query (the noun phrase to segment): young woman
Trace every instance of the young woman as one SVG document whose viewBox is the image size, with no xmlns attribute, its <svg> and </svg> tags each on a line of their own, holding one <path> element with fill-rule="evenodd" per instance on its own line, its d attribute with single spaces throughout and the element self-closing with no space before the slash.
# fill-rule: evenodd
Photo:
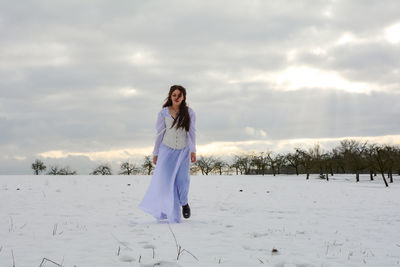
<svg viewBox="0 0 400 267">
<path fill-rule="evenodd" d="M 188 202 L 188 195 L 190 180 L 189 176 L 190 172 L 190 160 L 193 164 L 196 160 L 195 112 L 186 105 L 186 92 L 185 88 L 179 85 L 172 85 L 162 109 L 158 114 L 156 126 L 157 136 L 153 152 L 153 162 L 156 166 L 149 186 L 142 201 L 139 206 L 143 210 L 151 214 L 159 221 L 165 219 L 172 223 L 179 223 L 181 219 L 181 206 L 182 208 L 182 214 L 185 219 L 190 217 L 190 208 Z"/>
</svg>

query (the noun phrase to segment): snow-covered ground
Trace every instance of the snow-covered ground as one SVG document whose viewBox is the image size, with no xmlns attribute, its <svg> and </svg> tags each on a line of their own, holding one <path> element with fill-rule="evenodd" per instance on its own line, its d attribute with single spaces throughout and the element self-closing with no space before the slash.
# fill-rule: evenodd
<svg viewBox="0 0 400 267">
<path fill-rule="evenodd" d="M 378 176 L 374 182 L 368 181 L 368 176 L 361 176 L 361 183 L 356 183 L 352 175 L 335 175 L 329 182 L 312 177 L 306 182 L 304 175 L 296 176 L 282 175 L 275 177 L 267 176 L 192 176 L 189 198 L 192 209 L 192 217 L 179 224 L 158 223 L 149 215 L 137 208 L 150 180 L 149 176 L 0 176 L 0 267 L 10 266 L 23 267 L 39 266 L 45 258 L 67 267 L 132 266 L 243 266 L 333 266 L 400 266 L 400 179 L 395 175 L 395 182 L 386 189 Z M 178 256 L 174 235 L 183 252 Z M 45 260 L 43 266 L 58 266 Z"/>
</svg>

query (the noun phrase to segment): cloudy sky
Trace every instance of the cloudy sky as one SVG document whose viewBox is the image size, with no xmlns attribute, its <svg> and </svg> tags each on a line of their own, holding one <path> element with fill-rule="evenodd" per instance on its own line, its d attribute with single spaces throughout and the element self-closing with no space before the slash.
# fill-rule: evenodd
<svg viewBox="0 0 400 267">
<path fill-rule="evenodd" d="M 396 0 L 328 0 L 264 1 L 260 0 L 238 1 L 164 1 L 160 0 L 88 1 L 77 0 L 59 1 L 14 1 L 0 0 L 0 174 L 30 174 L 30 165 L 35 158 L 41 158 L 49 165 L 68 165 L 82 174 L 88 173 L 99 163 L 109 162 L 114 167 L 124 160 L 136 161 L 151 153 L 155 135 L 155 118 L 172 84 L 181 84 L 188 89 L 187 101 L 197 114 L 197 141 L 199 154 L 227 155 L 251 150 L 283 152 L 292 150 L 295 146 L 310 146 L 318 142 L 327 149 L 338 144 L 344 137 L 394 144 L 400 144 L 400 2 Z"/>
</svg>

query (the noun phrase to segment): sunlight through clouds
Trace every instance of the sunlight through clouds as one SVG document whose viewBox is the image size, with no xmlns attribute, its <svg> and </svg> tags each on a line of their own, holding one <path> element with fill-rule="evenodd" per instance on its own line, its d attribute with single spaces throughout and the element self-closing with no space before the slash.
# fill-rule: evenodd
<svg viewBox="0 0 400 267">
<path fill-rule="evenodd" d="M 132 54 L 129 58 L 130 63 L 136 65 L 152 65 L 157 64 L 157 61 L 150 52 L 142 51 L 140 52 L 136 52 Z"/>
<path fill-rule="evenodd" d="M 85 152 L 69 152 L 61 150 L 57 150 L 44 152 L 37 155 L 46 158 L 55 158 L 59 159 L 62 158 L 66 158 L 70 156 L 85 156 L 94 161 L 116 161 L 125 160 L 132 157 L 136 157 L 140 156 L 149 155 L 152 153 L 153 147 L 141 147 L 137 148 L 133 148 L 119 149 L 105 151 Z"/>
<path fill-rule="evenodd" d="M 345 33 L 342 35 L 340 37 L 336 42 L 336 45 L 342 45 L 354 43 L 361 42 L 362 40 L 358 38 L 353 34 L 348 32 L 349 33 Z"/>
<path fill-rule="evenodd" d="M 131 97 L 135 96 L 139 94 L 139 91 L 138 90 L 133 88 L 127 87 L 128 88 L 123 88 L 119 90 L 120 94 L 125 97 Z"/>
<path fill-rule="evenodd" d="M 228 81 L 231 83 L 262 82 L 270 84 L 274 90 L 291 91 L 310 88 L 321 89 L 331 89 L 342 90 L 353 93 L 371 93 L 371 91 L 382 91 L 382 88 L 379 88 L 373 84 L 361 82 L 355 82 L 347 80 L 334 71 L 327 71 L 305 66 L 292 66 L 294 67 L 289 67 L 282 71 L 278 72 L 272 72 L 253 74 L 249 74 L 248 76 L 241 79 L 232 79 Z M 323 50 L 316 50 L 320 53 L 324 53 Z"/>
<path fill-rule="evenodd" d="M 339 89 L 355 93 L 368 93 L 371 91 L 371 87 L 365 83 L 355 82 L 348 81 L 336 73 L 308 67 L 289 67 L 289 68 L 279 73 L 275 74 L 275 85 L 277 89 L 290 90 L 298 90 L 304 88 L 336 89 Z"/>
<path fill-rule="evenodd" d="M 385 29 L 385 36 L 387 40 L 391 43 L 396 44 L 400 42 L 400 21 L 399 23 L 392 25 Z"/>
</svg>

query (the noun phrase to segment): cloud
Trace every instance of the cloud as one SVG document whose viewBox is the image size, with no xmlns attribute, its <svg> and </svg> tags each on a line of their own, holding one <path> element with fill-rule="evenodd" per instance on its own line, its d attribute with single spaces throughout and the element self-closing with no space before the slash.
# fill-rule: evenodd
<svg viewBox="0 0 400 267">
<path fill-rule="evenodd" d="M 400 128 L 396 123 L 400 108 L 396 100 L 400 91 L 400 49 L 397 41 L 399 5 L 398 0 L 380 1 L 365 0 L 345 1 L 231 1 L 229 5 L 222 1 L 121 1 L 117 2 L 101 1 L 25 1 L 23 7 L 15 1 L 0 1 L 0 105 L 0 151 L 20 164 L 25 161 L 14 159 L 26 157 L 26 162 L 40 154 L 60 151 L 62 156 L 53 160 L 83 157 L 91 162 L 98 159 L 118 159 L 152 147 L 154 140 L 154 127 L 156 116 L 172 84 L 182 84 L 188 89 L 188 103 L 196 112 L 198 119 L 198 143 L 212 152 L 215 146 L 222 150 L 225 143 L 233 151 L 253 147 L 236 143 L 258 140 L 275 143 L 279 140 L 331 138 L 340 138 L 344 136 L 382 136 L 399 134 Z M 9 166 L 17 167 L 8 160 Z"/>
<path fill-rule="evenodd" d="M 400 22 L 386 28 L 385 31 L 385 36 L 388 41 L 393 44 L 396 44 L 400 42 Z"/>
<path fill-rule="evenodd" d="M 81 156 L 86 157 L 93 161 L 122 161 L 131 158 L 136 158 L 141 157 L 144 155 L 151 155 L 153 147 L 139 147 L 137 148 L 131 148 L 117 149 L 104 151 L 82 152 L 70 152 L 59 150 L 48 151 L 38 154 L 38 156 L 45 158 L 61 159 L 71 157 Z"/>
<path fill-rule="evenodd" d="M 267 133 L 263 130 L 258 130 L 254 128 L 246 126 L 244 130 L 246 134 L 247 134 L 253 137 L 266 137 L 267 135 Z"/>
</svg>

